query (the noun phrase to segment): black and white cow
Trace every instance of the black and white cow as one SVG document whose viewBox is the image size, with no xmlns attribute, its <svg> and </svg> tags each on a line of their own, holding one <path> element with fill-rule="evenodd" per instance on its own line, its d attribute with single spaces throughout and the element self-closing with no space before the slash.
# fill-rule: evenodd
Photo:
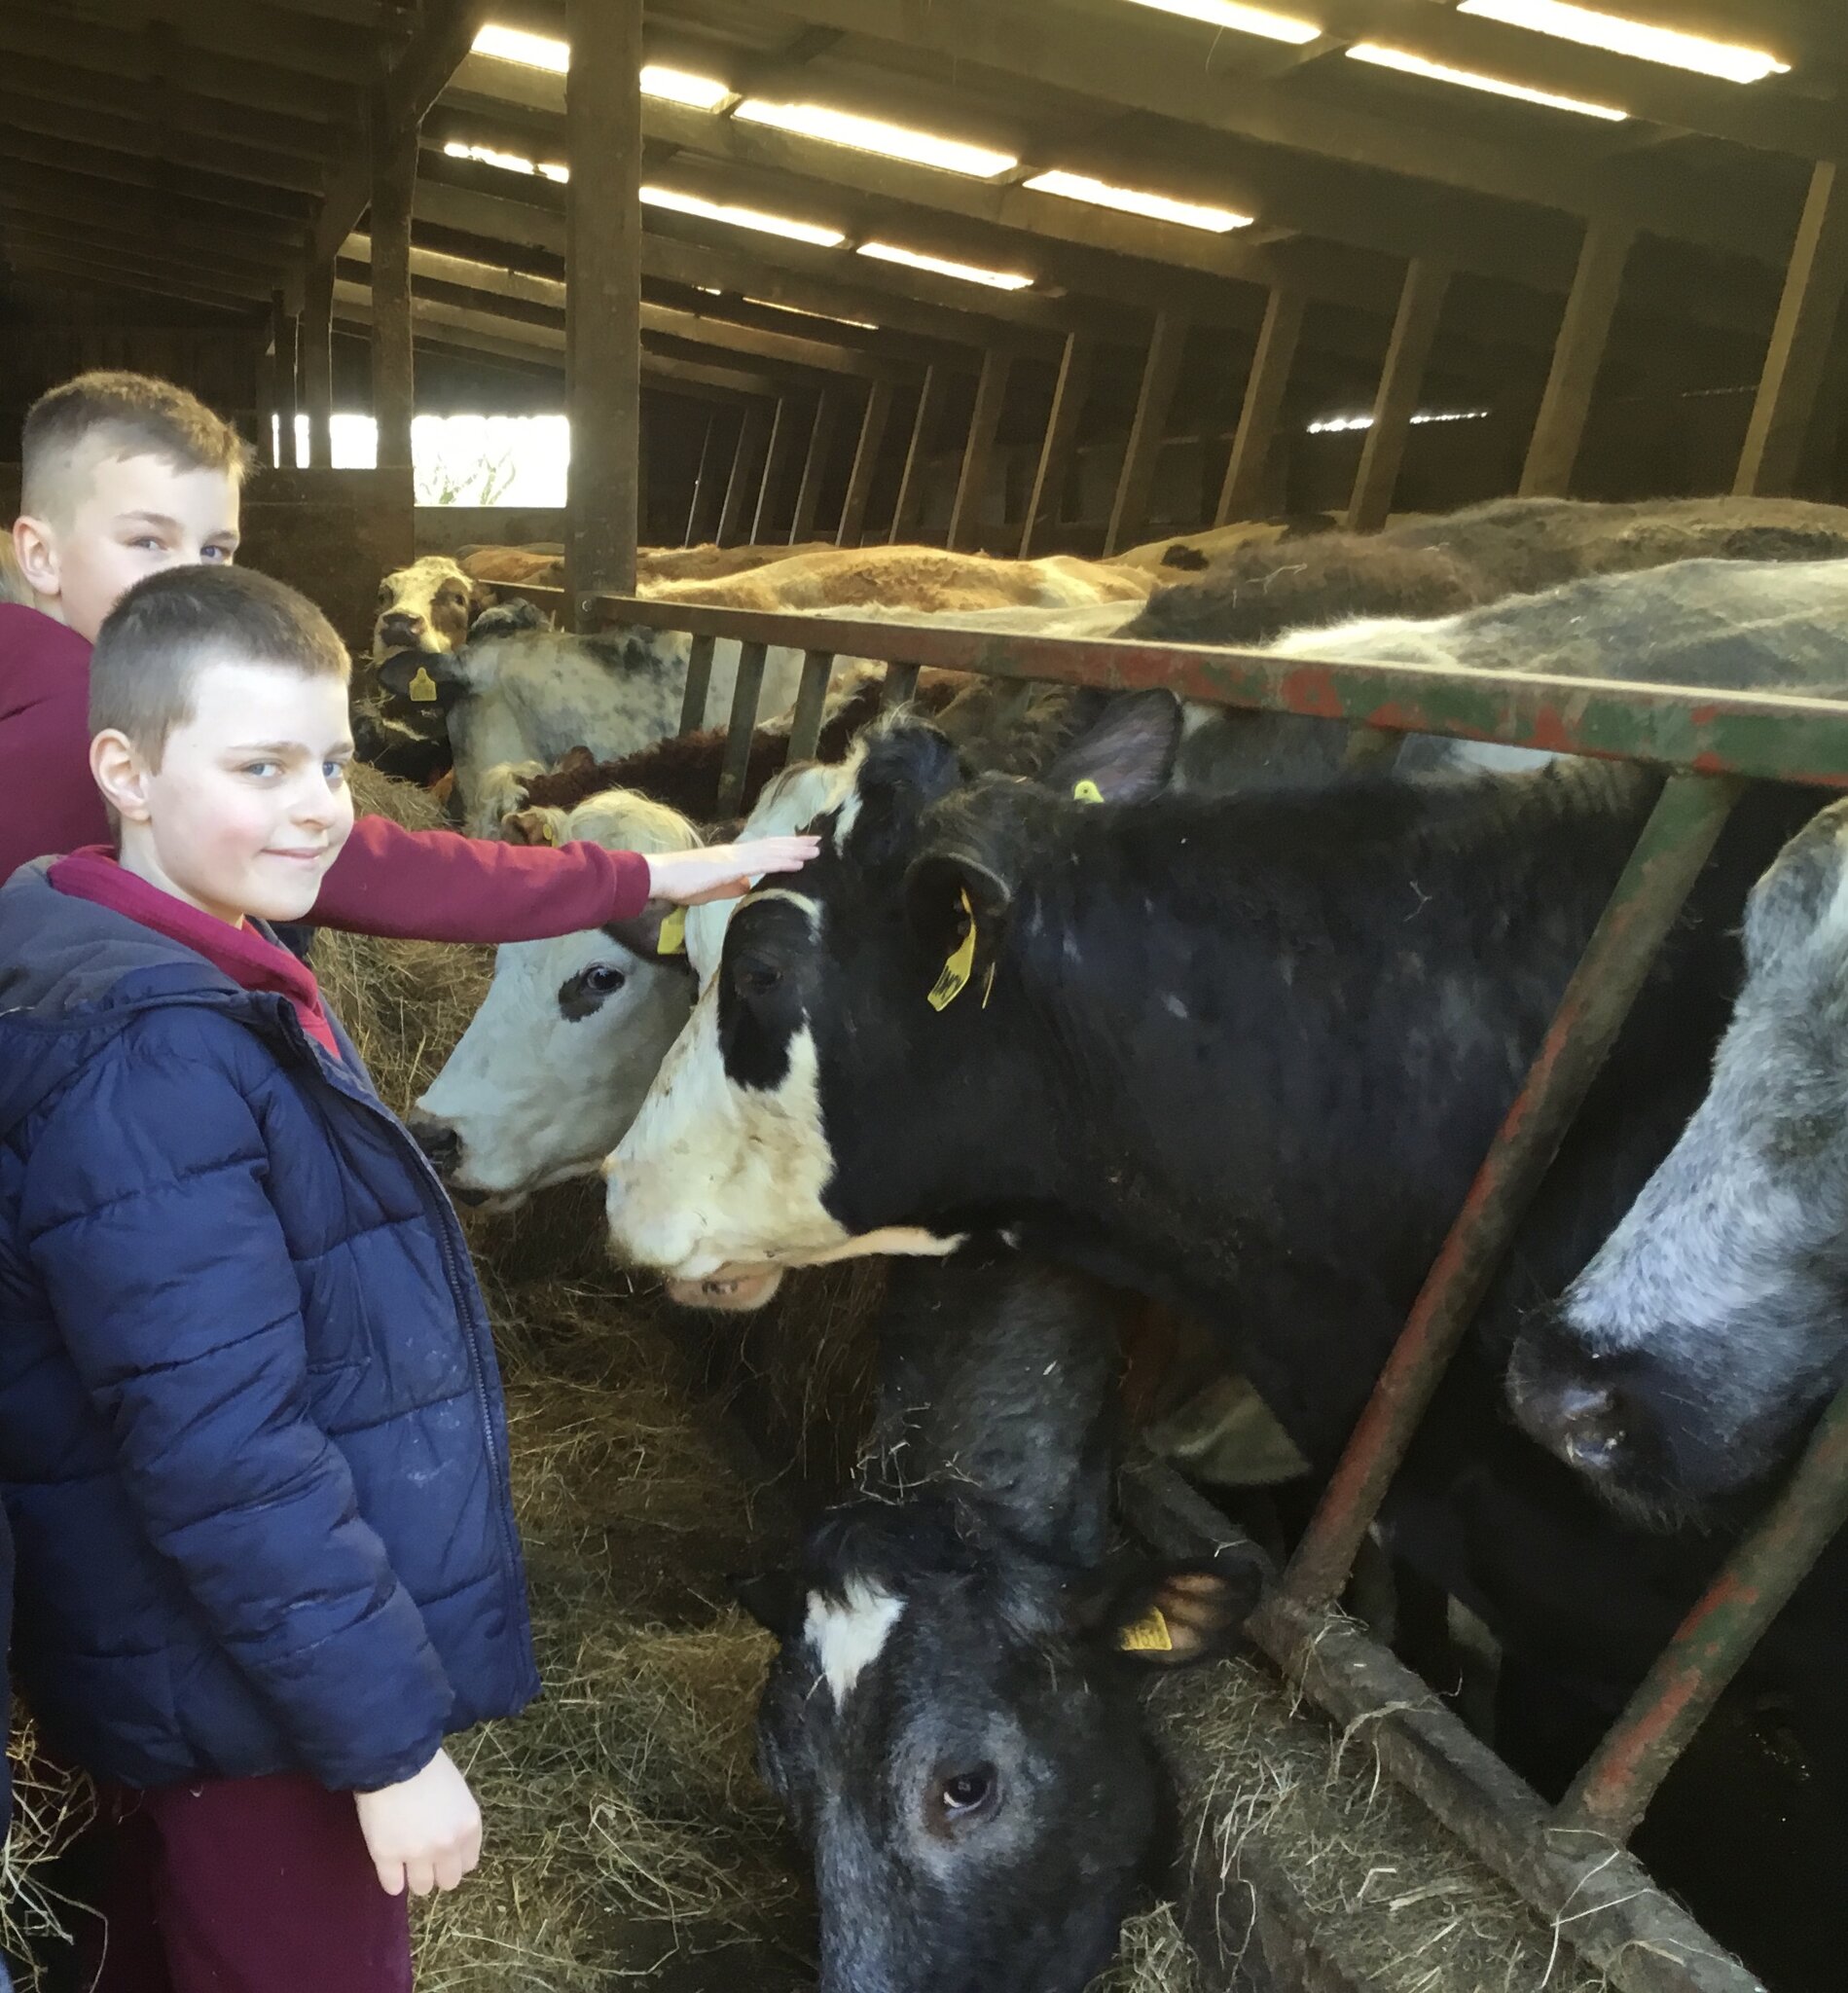
<svg viewBox="0 0 1848 1993">
<path fill-rule="evenodd" d="M 1558 1304 L 1532 1319 L 1516 1345 L 1509 1374 L 1510 1398 L 1522 1425 L 1614 1501 L 1647 1515 L 1671 1516 L 1706 1506 L 1772 1474 L 1821 1405 L 1848 1380 L 1848 803 L 1826 809 L 1790 843 L 1750 894 L 1743 929 L 1746 978 L 1700 1107 L 1630 1210 Z"/>
<path fill-rule="evenodd" d="M 855 1493 L 817 1520 L 790 1566 L 740 1585 L 741 1598 L 779 1637 L 758 1718 L 760 1766 L 813 1859 L 820 1914 L 820 1993 L 1078 1993 L 1109 1960 L 1123 1917 L 1169 1849 L 1172 1799 L 1137 1696 L 1145 1673 L 1223 1652 L 1256 1598 L 1261 1576 L 1249 1557 L 1163 1570 L 1107 1556 L 1122 1295 L 990 1246 L 968 1248 L 944 1263 L 898 1262 L 879 1327 L 881 1386 L 872 1452 Z"/>
</svg>

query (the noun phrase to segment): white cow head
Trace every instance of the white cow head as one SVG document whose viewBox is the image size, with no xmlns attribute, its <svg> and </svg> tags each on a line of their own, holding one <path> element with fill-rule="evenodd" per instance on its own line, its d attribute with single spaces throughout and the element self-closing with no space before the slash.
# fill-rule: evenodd
<svg viewBox="0 0 1848 1993">
<path fill-rule="evenodd" d="M 407 650 L 440 654 L 460 648 L 475 618 L 498 598 L 471 577 L 448 556 L 425 556 L 404 568 L 386 574 L 380 586 L 373 642 L 373 662 L 381 664 L 388 655 Z"/>
<path fill-rule="evenodd" d="M 667 1051 L 689 1014 L 695 988 L 684 955 L 658 953 L 659 915 L 550 940 L 500 946 L 488 996 L 447 1063 L 417 1105 L 410 1126 L 460 1199 L 513 1205 L 543 1186 L 592 1173 L 630 1125 Z M 699 845 L 699 833 L 679 815 L 630 791 L 610 791 L 585 800 L 563 824 L 563 839 L 643 852 L 679 852 Z"/>
</svg>

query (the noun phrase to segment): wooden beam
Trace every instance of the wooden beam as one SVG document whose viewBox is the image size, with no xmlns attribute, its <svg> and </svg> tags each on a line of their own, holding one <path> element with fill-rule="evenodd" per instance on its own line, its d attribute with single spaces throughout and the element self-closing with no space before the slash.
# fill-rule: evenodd
<svg viewBox="0 0 1848 1993">
<path fill-rule="evenodd" d="M 147 77 L 131 78 L 47 57 L 16 65 L 6 84 L 10 103 L 35 107 L 39 114 L 105 120 L 99 130 L 121 132 L 119 150 L 142 149 L 127 136 L 138 132 L 155 158 L 164 156 L 164 146 L 204 147 L 200 163 L 210 165 L 212 151 L 221 144 L 291 162 L 320 186 L 330 151 L 343 137 L 342 127 L 309 118 L 200 97 L 170 76 L 157 86 Z M 117 146 L 118 139 L 104 136 L 100 142 Z"/>
<path fill-rule="evenodd" d="M 1567 496 L 1634 237 L 1624 225 L 1596 221 L 1587 228 L 1576 273 L 1562 319 L 1551 365 L 1520 480 L 1519 494 L 1525 496 Z"/>
<path fill-rule="evenodd" d="M 280 75 L 348 87 L 369 87 L 379 79 L 379 50 L 374 36 L 311 22 L 256 0 L 158 0 L 158 5 L 125 11 L 142 17 L 143 32 L 167 35 L 196 55 L 255 62 Z M 54 8 L 42 8 L 27 0 L 10 0 L 10 6 L 31 18 L 54 20 L 75 37 L 116 35 L 133 47 L 139 36 L 122 18 L 125 10 L 104 0 L 64 0 Z"/>
<path fill-rule="evenodd" d="M 378 429 L 378 466 L 408 471 L 413 464 L 412 428 L 415 406 L 415 372 L 410 248 L 417 152 L 415 135 L 393 130 L 381 108 L 374 123 L 372 146 L 371 244 L 371 286 L 373 299 L 372 374 L 373 412 Z"/>
<path fill-rule="evenodd" d="M 827 468 L 839 405 L 838 391 L 824 386 L 817 398 L 789 535 L 790 544 L 795 544 L 813 537 L 820 493 Z"/>
<path fill-rule="evenodd" d="M 877 380 L 869 388 L 836 541 L 838 546 L 851 547 L 861 544 L 873 481 L 881 455 L 891 406 L 892 388 L 890 381 Z"/>
<path fill-rule="evenodd" d="M 117 157 L 156 161 L 167 167 L 308 195 L 320 194 L 326 165 L 288 150 L 272 149 L 226 134 L 209 138 L 166 120 L 143 123 L 139 115 L 119 115 L 105 109 L 47 100 L 35 92 L 36 78 L 10 77 L 0 94 L 0 131 L 9 135 L 9 151 L 18 157 L 20 133 L 63 145 L 76 142 Z"/>
<path fill-rule="evenodd" d="M 1444 265 L 1417 259 L 1407 269 L 1398 310 L 1390 339 L 1346 521 L 1352 531 L 1375 530 L 1386 523 L 1442 306 L 1451 273 Z"/>
<path fill-rule="evenodd" d="M 278 264 L 297 255 L 308 232 L 306 221 L 284 216 L 266 217 L 231 203 L 203 199 L 183 191 L 162 189 L 156 182 L 115 181 L 30 163 L 10 163 L 0 173 L 0 194 L 10 202 L 37 213 L 62 213 L 147 228 L 150 245 L 169 240 L 221 238 Z"/>
<path fill-rule="evenodd" d="M 21 251 L 71 249 L 91 257 L 105 269 L 117 268 L 125 274 L 150 280 L 157 291 L 166 280 L 203 282 L 227 297 L 267 305 L 274 285 L 273 268 L 194 251 L 183 254 L 163 250 L 131 234 L 50 217 L 25 221 L 12 214 L 0 214 L 0 239 Z"/>
<path fill-rule="evenodd" d="M 1141 539 L 1145 527 L 1154 475 L 1190 328 L 1186 319 L 1162 312 L 1157 318 L 1145 360 L 1139 397 L 1104 545 L 1105 559 Z"/>
<path fill-rule="evenodd" d="M 1008 384 L 1010 365 L 1007 355 L 992 352 L 985 358 L 978 384 L 949 525 L 947 544 L 951 550 L 973 550 L 978 546 L 980 511 L 994 444 Z"/>
<path fill-rule="evenodd" d="M 1281 286 L 1270 295 L 1247 383 L 1227 468 L 1214 515 L 1215 526 L 1257 515 L 1265 502 L 1269 462 L 1303 324 L 1305 300 L 1300 292 Z"/>
<path fill-rule="evenodd" d="M 640 324 L 641 7 L 571 0 L 567 12 L 572 59 L 567 85 L 567 142 L 578 168 L 567 191 L 568 405 L 572 435 L 566 546 L 567 586 L 575 599 L 597 592 L 634 592 L 640 519 Z"/>
<path fill-rule="evenodd" d="M 1088 397 L 1094 357 L 1093 344 L 1073 333 L 1066 340 L 1032 492 L 1024 521 L 1019 552 L 1021 560 L 1031 558 L 1040 537 L 1041 525 L 1050 529 L 1058 525 L 1083 407 Z"/>
<path fill-rule="evenodd" d="M 940 368 L 927 369 L 921 387 L 888 538 L 894 545 L 917 533 L 922 513 L 930 444 L 939 420 L 949 382 L 949 376 Z"/>
<path fill-rule="evenodd" d="M 302 396 L 308 418 L 308 465 L 317 468 L 332 467 L 331 420 L 333 400 L 331 344 L 333 314 L 334 270 L 330 264 L 307 272 L 304 310 L 301 323 L 301 363 Z"/>
<path fill-rule="evenodd" d="M 764 465 L 771 436 L 772 412 L 761 403 L 753 403 L 744 410 L 715 537 L 720 546 L 738 545 L 744 526 L 747 508 L 751 507 L 762 487 Z"/>
<path fill-rule="evenodd" d="M 700 544 L 714 536 L 723 499 L 720 465 L 731 427 L 715 409 L 708 415 L 688 517 L 683 544 L 690 546 Z"/>
<path fill-rule="evenodd" d="M 25 248 L 14 261 L 21 274 L 52 277 L 107 292 L 130 293 L 157 300 L 179 299 L 226 312 L 226 325 L 236 325 L 250 309 L 248 298 L 225 291 L 215 279 L 201 277 L 192 281 L 165 276 L 152 277 L 127 266 L 120 259 L 76 244 Z"/>
<path fill-rule="evenodd" d="M 755 544 L 769 543 L 775 505 L 779 489 L 786 480 L 787 469 L 793 459 L 801 409 L 800 397 L 786 391 L 777 400 L 749 538 Z"/>
<path fill-rule="evenodd" d="M 1816 164 L 1732 489 L 1739 494 L 1777 494 L 1789 492 L 1794 484 L 1848 281 L 1848 168 L 1833 161 Z"/>
</svg>

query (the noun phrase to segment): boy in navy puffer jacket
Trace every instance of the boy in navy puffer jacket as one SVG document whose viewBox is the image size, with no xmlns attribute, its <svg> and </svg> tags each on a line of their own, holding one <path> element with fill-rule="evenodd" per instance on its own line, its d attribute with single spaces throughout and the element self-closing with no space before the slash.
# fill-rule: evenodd
<svg viewBox="0 0 1848 1993">
<path fill-rule="evenodd" d="M 461 1726 L 519 1711 L 538 1689 L 509 1491 L 504 1413 L 487 1320 L 453 1208 L 416 1145 L 384 1107 L 305 969 L 260 924 L 302 918 L 350 825 L 345 653 L 318 611 L 278 584 L 235 568 L 190 568 L 140 583 L 105 627 L 92 663 L 92 773 L 120 824 L 120 858 L 102 847 L 22 868 L 0 894 L 0 1480 L 18 1556 L 15 1665 L 52 1748 L 101 1780 L 116 1805 L 122 1873 L 100 1986 L 164 1985 L 180 1993 L 380 1993 L 411 1985 L 406 1894 L 454 1886 L 478 1859 L 481 1817 L 442 1742 Z"/>
</svg>

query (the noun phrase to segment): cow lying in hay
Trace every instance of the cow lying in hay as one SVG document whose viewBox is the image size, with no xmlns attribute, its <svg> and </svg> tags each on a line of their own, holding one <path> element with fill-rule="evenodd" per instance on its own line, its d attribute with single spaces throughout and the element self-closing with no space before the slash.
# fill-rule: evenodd
<svg viewBox="0 0 1848 1993">
<path fill-rule="evenodd" d="M 879 1326 L 879 1413 L 856 1491 L 814 1524 L 791 1565 L 740 1584 L 742 1600 L 779 1639 L 758 1717 L 760 1765 L 813 1859 L 820 1912 L 820 1993 L 885 1988 L 1033 1987 L 1035 1993 L 1078 1993 L 1109 1960 L 1134 1895 L 1173 1856 L 1173 1805 L 1136 1691 L 1141 1675 L 1223 1653 L 1258 1595 L 1258 1569 L 1248 1557 L 1163 1569 L 1107 1559 L 1121 1296 L 1001 1250 L 969 1249 L 943 1266 L 896 1265 Z"/>
<path fill-rule="evenodd" d="M 694 1282 L 737 1264 L 822 1262 L 864 1250 L 943 1253 L 965 1234 L 1004 1225 L 1024 1248 L 1153 1294 L 1225 1330 L 1229 1351 L 1317 1471 L 1331 1465 L 1535 1051 L 1658 786 L 1639 772 L 1574 762 L 1521 775 L 1357 782 L 1323 794 L 1195 798 L 1158 793 L 1172 741 L 1147 702 L 1120 704 L 1036 784 L 964 778 L 940 736 L 902 721 L 877 733 L 825 829 L 822 857 L 733 914 L 716 972 L 606 1173 L 612 1242 L 628 1259 Z M 1394 1549 L 1487 1622 L 1505 1649 L 1504 1682 L 1540 1679 L 1565 1717 L 1518 1766 L 1554 1793 L 1665 1643 L 1723 1550 L 1724 1530 L 1652 1535 L 1618 1522 L 1498 1413 L 1504 1350 L 1525 1312 L 1582 1267 L 1667 1150 L 1701 1088 L 1737 974 L 1732 926 L 1750 883 L 1814 804 L 1804 794 L 1764 789 L 1742 802 L 1438 1397 L 1383 1514 Z M 1848 1797 L 1836 1688 L 1847 1545 L 1826 1558 L 1741 1679 L 1784 1698 L 1820 1795 Z M 1071 800 L 1088 782 L 1105 806 Z"/>
</svg>

